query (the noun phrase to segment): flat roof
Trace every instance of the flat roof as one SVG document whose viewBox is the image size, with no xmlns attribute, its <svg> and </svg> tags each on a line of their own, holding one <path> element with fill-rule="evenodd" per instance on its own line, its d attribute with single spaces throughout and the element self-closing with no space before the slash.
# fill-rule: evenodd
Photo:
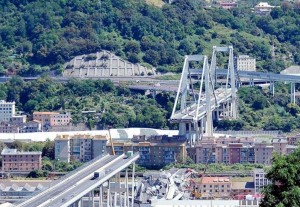
<svg viewBox="0 0 300 207">
<path fill-rule="evenodd" d="M 46 114 L 44 115 L 51 114 L 60 114 L 57 112 L 42 112 L 34 111 L 33 114 L 42 114 L 40 115 Z"/>
<path fill-rule="evenodd" d="M 59 135 L 69 135 L 69 136 L 77 134 L 99 135 L 103 135 L 109 137 L 109 133 L 108 130 L 92 130 L 90 131 L 75 131 L 53 132 L 44 132 L 22 133 L 0 133 L 0 141 L 12 142 L 16 140 L 23 141 L 29 141 L 27 140 L 36 141 L 45 141 L 48 139 L 53 140 Z M 178 135 L 179 131 L 177 130 L 164 130 L 149 128 L 127 128 L 123 129 L 110 129 L 110 133 L 112 138 L 115 139 L 129 139 L 133 138 L 134 135 L 144 135 L 148 136 L 155 135 L 167 135 L 169 136 Z"/>
<path fill-rule="evenodd" d="M 5 148 L 4 150 L 3 148 L 1 155 L 40 155 L 43 153 L 39 151 L 31 151 L 33 152 L 25 151 L 27 152 L 23 151 L 17 151 L 17 149 L 11 149 Z"/>
</svg>

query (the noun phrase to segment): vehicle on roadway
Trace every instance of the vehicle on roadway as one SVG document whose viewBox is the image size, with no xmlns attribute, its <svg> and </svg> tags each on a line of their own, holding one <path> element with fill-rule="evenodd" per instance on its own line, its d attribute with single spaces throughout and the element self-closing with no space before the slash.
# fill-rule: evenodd
<svg viewBox="0 0 300 207">
<path fill-rule="evenodd" d="M 100 176 L 104 176 L 105 175 L 105 171 L 103 170 L 97 170 L 99 171 L 95 171 L 94 174 L 94 178 L 99 178 Z"/>
</svg>

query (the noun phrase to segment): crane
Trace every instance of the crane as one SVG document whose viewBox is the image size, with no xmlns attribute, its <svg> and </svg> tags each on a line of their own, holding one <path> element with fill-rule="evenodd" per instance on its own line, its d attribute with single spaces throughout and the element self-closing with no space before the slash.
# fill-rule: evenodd
<svg viewBox="0 0 300 207">
<path fill-rule="evenodd" d="M 206 172 L 209 162 L 209 160 L 213 152 L 213 145 L 212 145 L 208 156 L 206 160 L 205 166 L 202 174 L 200 174 L 200 179 L 199 184 L 202 184 L 203 177 L 205 176 Z M 200 190 L 196 187 L 195 186 L 195 182 L 193 182 L 194 184 L 194 188 L 192 192 L 192 195 L 197 199 L 201 198 L 202 196 L 201 192 L 198 191 Z"/>
<path fill-rule="evenodd" d="M 112 138 L 110 131 L 110 129 L 112 128 L 108 127 L 109 138 L 111 145 L 112 151 L 112 155 L 116 155 L 115 154 L 114 146 Z"/>
</svg>

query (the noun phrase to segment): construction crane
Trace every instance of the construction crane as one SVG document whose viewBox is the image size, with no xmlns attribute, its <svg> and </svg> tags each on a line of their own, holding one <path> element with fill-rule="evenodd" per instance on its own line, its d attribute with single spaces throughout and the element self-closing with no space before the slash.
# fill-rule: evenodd
<svg viewBox="0 0 300 207">
<path fill-rule="evenodd" d="M 109 138 L 111 145 L 112 151 L 112 155 L 116 155 L 115 154 L 114 146 L 112 138 L 110 131 L 111 127 L 108 127 Z"/>
</svg>

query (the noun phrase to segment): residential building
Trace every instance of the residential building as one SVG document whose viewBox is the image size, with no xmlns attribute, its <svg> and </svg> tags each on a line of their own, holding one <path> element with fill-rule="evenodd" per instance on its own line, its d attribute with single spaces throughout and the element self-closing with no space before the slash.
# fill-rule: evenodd
<svg viewBox="0 0 300 207">
<path fill-rule="evenodd" d="M 92 136 L 92 135 L 77 134 L 79 135 L 68 136 L 70 135 L 61 135 L 56 137 L 55 140 L 55 159 L 68 162 L 72 160 L 74 160 L 84 162 L 90 161 L 96 157 L 106 153 L 106 146 L 107 138 L 106 136 L 96 135 Z"/>
<path fill-rule="evenodd" d="M 27 116 L 25 115 L 20 115 L 16 116 L 12 116 L 9 121 L 9 123 L 14 125 L 21 126 L 25 123 L 26 123 Z"/>
<path fill-rule="evenodd" d="M 23 172 L 28 172 L 41 169 L 42 165 L 42 160 L 41 155 L 42 157 L 42 152 L 20 152 L 16 150 L 18 149 L 10 149 L 7 148 L 3 149 L 1 154 L 2 156 L 2 171 L 7 172 L 18 172 L 16 173 Z"/>
<path fill-rule="evenodd" d="M 287 155 L 292 153 L 294 150 L 298 148 L 298 146 L 294 145 L 287 145 L 286 148 L 286 153 Z"/>
<path fill-rule="evenodd" d="M 270 182 L 266 177 L 266 172 L 262 169 L 254 169 L 253 173 L 254 179 L 253 177 L 254 181 L 255 194 L 257 194 L 261 193 L 261 191 L 264 187 L 265 186 L 269 184 Z"/>
<path fill-rule="evenodd" d="M 253 146 L 244 145 L 243 143 L 230 143 L 229 145 L 228 143 L 229 160 L 229 164 L 242 163 L 242 164 L 249 163 L 254 163 L 255 161 L 255 157 L 254 150 Z"/>
<path fill-rule="evenodd" d="M 300 144 L 300 134 L 298 134 L 296 135 L 291 137 L 287 137 L 288 143 L 290 145 L 296 145 Z"/>
<path fill-rule="evenodd" d="M 54 114 L 50 115 L 50 124 L 51 128 L 53 126 L 65 126 L 70 124 L 71 120 L 71 113 L 69 112 L 67 112 L 63 114 Z"/>
<path fill-rule="evenodd" d="M 247 195 L 254 195 L 255 193 L 255 191 L 254 182 L 232 182 L 231 193 L 231 197 L 233 197 L 235 199 L 242 200 L 240 199 L 245 199 Z"/>
<path fill-rule="evenodd" d="M 193 179 L 194 186 L 191 187 L 197 190 L 201 193 L 201 197 L 204 199 L 226 198 L 230 197 L 232 184 L 229 177 L 203 177 L 202 179 L 200 178 Z"/>
<path fill-rule="evenodd" d="M 0 122 L 0 133 L 19 133 L 19 127 L 15 125 L 11 124 L 7 122 Z"/>
<path fill-rule="evenodd" d="M 288 141 L 286 137 L 279 137 L 277 138 L 273 138 L 272 141 L 272 146 L 274 147 L 274 151 L 280 154 L 280 155 L 284 155 L 287 154 L 287 148 L 286 150 L 288 143 Z"/>
<path fill-rule="evenodd" d="M 237 69 L 243 71 L 256 71 L 256 59 L 254 58 L 249 57 L 251 56 L 245 55 L 239 55 L 237 58 Z"/>
<path fill-rule="evenodd" d="M 217 5 L 222 8 L 225 9 L 229 10 L 235 8 L 239 7 L 238 6 L 238 3 L 233 1 L 225 1 L 223 2 L 217 2 Z"/>
<path fill-rule="evenodd" d="M 46 126 L 50 126 L 50 121 L 51 115 L 57 115 L 60 113 L 54 112 L 35 112 L 37 111 L 33 112 L 33 120 L 37 120 L 41 122 L 43 127 Z"/>
<path fill-rule="evenodd" d="M 255 163 L 257 163 L 269 165 L 271 164 L 271 162 L 273 155 L 274 147 L 268 143 L 264 142 L 260 142 L 262 143 L 255 143 L 254 149 L 255 155 Z"/>
<path fill-rule="evenodd" d="M 266 15 L 270 14 L 270 13 L 273 9 L 274 8 L 276 7 L 274 6 L 272 6 L 267 3 L 269 2 L 261 2 L 255 6 L 254 9 L 254 13 L 260 15 Z"/>
<path fill-rule="evenodd" d="M 0 121 L 9 122 L 11 117 L 13 117 L 15 114 L 15 102 L 7 102 L 4 100 L 0 100 Z"/>
<path fill-rule="evenodd" d="M 208 138 L 210 139 L 205 138 L 197 145 L 194 148 L 188 149 L 188 153 L 191 158 L 197 163 L 201 163 L 205 164 L 206 162 L 211 163 L 223 163 L 227 164 L 242 163 L 254 163 L 255 159 L 254 149 L 254 145 L 255 139 L 246 137 L 245 138 L 227 137 L 220 137 L 218 138 Z"/>
<path fill-rule="evenodd" d="M 41 122 L 37 120 L 33 120 L 23 124 L 21 130 L 20 128 L 20 133 L 26 133 L 37 132 L 41 132 L 42 130 L 42 126 Z"/>
<path fill-rule="evenodd" d="M 132 151 L 135 153 L 139 153 L 140 157 L 137 163 L 142 166 L 146 167 L 155 168 L 160 168 L 166 165 L 177 162 L 186 160 L 187 153 L 186 152 L 186 138 L 183 136 L 175 136 L 169 137 L 166 135 L 161 136 L 157 135 L 148 137 L 144 136 L 134 136 L 130 141 L 124 142 L 124 140 L 114 140 L 114 149 L 116 154 L 120 154 L 125 153 L 125 155 L 128 151 Z M 107 152 L 111 153 L 112 150 L 110 142 L 107 145 Z"/>
<path fill-rule="evenodd" d="M 282 155 L 291 154 L 297 147 L 298 142 L 299 144 L 300 135 L 290 137 L 281 137 L 273 138 L 271 142 L 256 142 L 254 138 L 248 137 L 244 137 L 240 138 L 234 137 L 204 138 L 195 146 L 192 148 L 187 149 L 188 155 L 193 159 L 195 163 L 222 163 L 227 164 L 242 163 L 258 163 L 267 165 L 271 165 L 271 162 L 273 157 L 273 153 L 276 152 Z"/>
</svg>

